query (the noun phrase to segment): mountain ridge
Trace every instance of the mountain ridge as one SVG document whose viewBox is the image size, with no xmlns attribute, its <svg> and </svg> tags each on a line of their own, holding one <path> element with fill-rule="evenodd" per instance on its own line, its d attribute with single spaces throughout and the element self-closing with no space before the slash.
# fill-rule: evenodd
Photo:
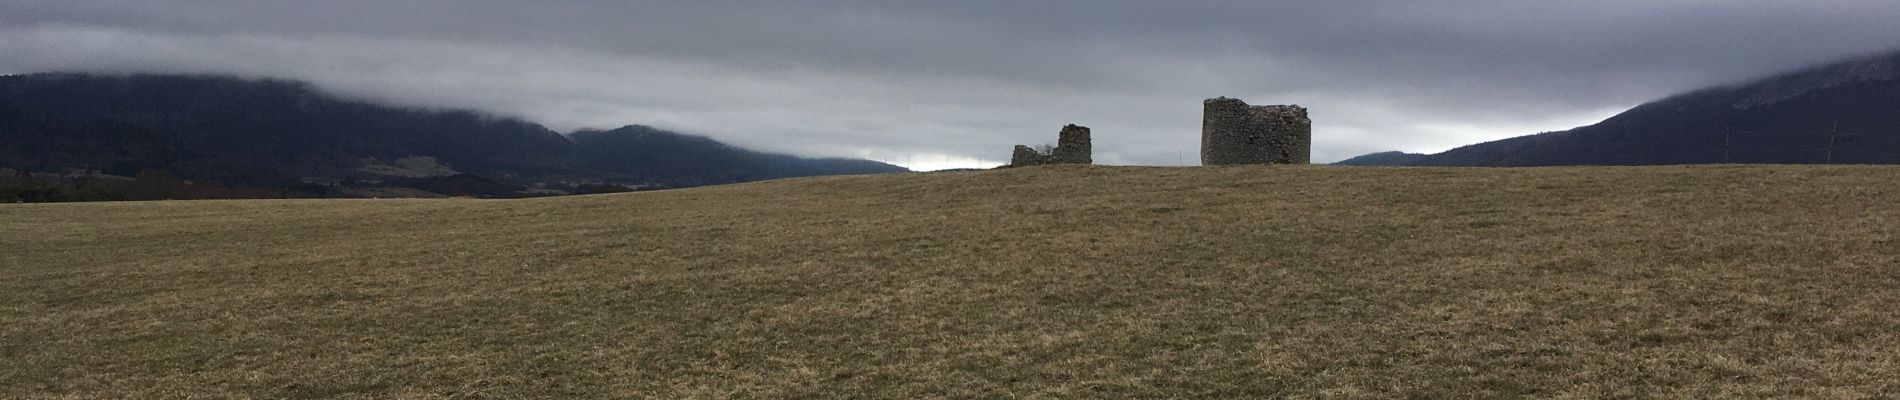
<svg viewBox="0 0 1900 400">
<path fill-rule="evenodd" d="M 41 73 L 0 77 L 0 138 L 10 145 L 0 147 L 0 167 L 36 172 L 84 170 L 127 178 L 147 170 L 158 170 L 188 181 L 213 182 L 221 185 L 291 189 L 310 196 L 350 195 L 342 183 L 409 182 L 433 178 L 413 176 L 396 165 L 415 165 L 482 177 L 460 181 L 500 183 L 515 190 L 441 194 L 504 197 L 530 190 L 542 194 L 575 193 L 579 186 L 638 188 L 698 186 L 800 176 L 905 172 L 901 167 L 876 162 L 809 158 L 740 149 L 706 137 L 641 126 L 637 140 L 611 140 L 613 136 L 635 134 L 625 128 L 607 131 L 580 131 L 564 134 L 520 118 L 463 110 L 383 105 L 336 95 L 303 81 L 203 75 Z M 686 161 L 667 164 L 623 162 L 634 155 Z M 308 186 L 312 184 L 340 189 L 327 191 Z M 420 182 L 429 187 L 455 186 Z M 671 167 L 690 164 L 700 169 Z"/>
<path fill-rule="evenodd" d="M 1700 164 L 1723 163 L 1753 164 L 1900 163 L 1900 121 L 1891 118 L 1900 108 L 1900 49 L 1798 69 L 1749 81 L 1690 91 L 1643 104 L 1598 123 L 1562 131 L 1541 133 L 1463 146 L 1440 153 L 1379 163 L 1357 158 L 1353 165 L 1423 166 L 1527 166 Z"/>
</svg>

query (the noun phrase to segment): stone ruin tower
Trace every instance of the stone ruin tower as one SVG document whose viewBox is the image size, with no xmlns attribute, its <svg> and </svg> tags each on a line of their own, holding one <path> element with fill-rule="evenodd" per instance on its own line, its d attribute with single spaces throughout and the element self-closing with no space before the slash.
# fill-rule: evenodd
<svg viewBox="0 0 1900 400">
<path fill-rule="evenodd" d="M 1201 156 L 1203 165 L 1286 164 L 1309 164 L 1311 148 L 1311 121 L 1305 108 L 1295 105 L 1251 106 L 1241 100 L 1222 97 L 1204 101 L 1203 135 Z"/>
<path fill-rule="evenodd" d="M 1061 130 L 1056 147 L 1049 154 L 1043 154 L 1028 146 L 1022 145 L 1015 146 L 1009 167 L 1017 167 L 1056 164 L 1092 164 L 1092 153 L 1091 132 L 1089 128 L 1075 125 L 1067 125 Z"/>
</svg>

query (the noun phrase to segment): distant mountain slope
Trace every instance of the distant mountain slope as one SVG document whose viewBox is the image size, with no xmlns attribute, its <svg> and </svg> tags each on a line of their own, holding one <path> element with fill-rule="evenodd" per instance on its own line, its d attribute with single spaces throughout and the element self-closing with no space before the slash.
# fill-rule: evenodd
<svg viewBox="0 0 1900 400">
<path fill-rule="evenodd" d="M 414 156 L 432 156 L 447 162 L 464 172 L 489 174 L 559 168 L 572 145 L 558 133 L 522 120 L 488 117 L 465 111 L 429 111 L 401 109 L 335 99 L 297 82 L 194 76 L 104 76 L 61 74 L 43 74 L 0 78 L 0 101 L 7 101 L 55 126 L 76 129 L 88 140 L 75 142 L 56 135 L 39 135 L 43 142 L 60 144 L 29 156 L 32 160 L 6 159 L 2 163 L 69 167 L 90 166 L 103 169 L 161 168 L 202 179 L 221 179 L 224 168 L 195 165 L 209 163 L 289 177 L 345 175 L 361 166 L 363 157 L 389 160 Z M 106 151 L 96 144 L 130 139 L 134 141 Z M 30 129 L 14 134 L 34 135 Z"/>
<path fill-rule="evenodd" d="M 1744 84 L 1701 90 L 1646 104 L 1594 125 L 1467 146 L 1394 165 L 1448 166 L 1650 165 L 1661 164 L 1755 163 L 1817 164 L 1822 163 L 1900 164 L 1900 78 L 1900 51 L 1806 69 Z"/>
<path fill-rule="evenodd" d="M 1397 166 L 1408 165 L 1428 157 L 1429 155 L 1394 151 L 1368 154 L 1333 163 L 1334 165 L 1355 166 Z"/>
<path fill-rule="evenodd" d="M 808 159 L 736 149 L 708 139 L 643 127 L 636 140 L 611 140 L 625 132 L 582 132 L 586 144 L 524 120 L 489 116 L 467 111 L 406 109 L 340 99 L 298 82 L 203 76 L 38 74 L 0 77 L 0 167 L 32 171 L 95 169 L 126 177 L 143 170 L 163 170 L 185 179 L 246 186 L 285 187 L 313 179 L 339 182 L 413 177 L 390 165 L 443 163 L 432 170 L 476 175 L 514 185 L 572 181 L 602 182 L 638 186 L 693 186 L 798 176 L 898 172 L 903 168 L 862 160 Z"/>
<path fill-rule="evenodd" d="M 656 182 L 677 187 L 729 182 L 753 181 L 802 176 L 904 172 L 902 168 L 874 161 L 845 159 L 810 159 L 758 152 L 739 148 L 704 137 L 679 134 L 637 124 L 609 131 L 583 131 L 569 135 L 577 145 L 577 159 L 582 160 L 582 166 L 591 170 L 622 174 L 637 180 Z"/>
</svg>

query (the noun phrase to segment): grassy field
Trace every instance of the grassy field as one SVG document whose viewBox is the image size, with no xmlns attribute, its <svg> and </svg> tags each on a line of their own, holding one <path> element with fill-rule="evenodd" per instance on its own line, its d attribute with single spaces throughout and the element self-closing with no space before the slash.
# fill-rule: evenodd
<svg viewBox="0 0 1900 400">
<path fill-rule="evenodd" d="M 221 201 L 0 206 L 0 398 L 505 398 L 538 397 L 723 398 L 1226 398 L 1744 397 L 1877 398 L 1900 396 L 1900 167 L 1704 167 L 1495 169 L 1207 168 L 1050 167 L 980 172 L 802 179 L 677 191 L 505 201 L 424 200 Z"/>
</svg>

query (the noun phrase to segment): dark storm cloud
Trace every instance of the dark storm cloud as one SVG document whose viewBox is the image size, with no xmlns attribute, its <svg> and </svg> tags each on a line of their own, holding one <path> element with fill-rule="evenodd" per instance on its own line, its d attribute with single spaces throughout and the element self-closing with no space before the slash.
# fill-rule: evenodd
<svg viewBox="0 0 1900 400">
<path fill-rule="evenodd" d="M 1545 2 L 1514 0 L 1264 2 L 1242 1 L 965 1 L 945 2 L 831 1 L 531 2 L 480 0 L 332 1 L 325 2 L 0 0 L 0 72 L 55 70 L 212 72 L 308 79 L 340 92 L 404 103 L 464 107 L 521 115 L 564 129 L 644 123 L 696 132 L 751 146 L 816 155 L 868 156 L 921 165 L 968 158 L 999 160 L 1012 144 L 1050 141 L 1062 123 L 1094 126 L 1101 161 L 1146 164 L 1191 163 L 1197 142 L 1200 98 L 1226 95 L 1261 103 L 1297 103 L 1314 108 L 1318 161 L 1389 149 L 1422 151 L 1576 125 L 1663 95 L 1858 53 L 1900 47 L 1900 4 L 1887 1 L 1641 1 Z"/>
</svg>

